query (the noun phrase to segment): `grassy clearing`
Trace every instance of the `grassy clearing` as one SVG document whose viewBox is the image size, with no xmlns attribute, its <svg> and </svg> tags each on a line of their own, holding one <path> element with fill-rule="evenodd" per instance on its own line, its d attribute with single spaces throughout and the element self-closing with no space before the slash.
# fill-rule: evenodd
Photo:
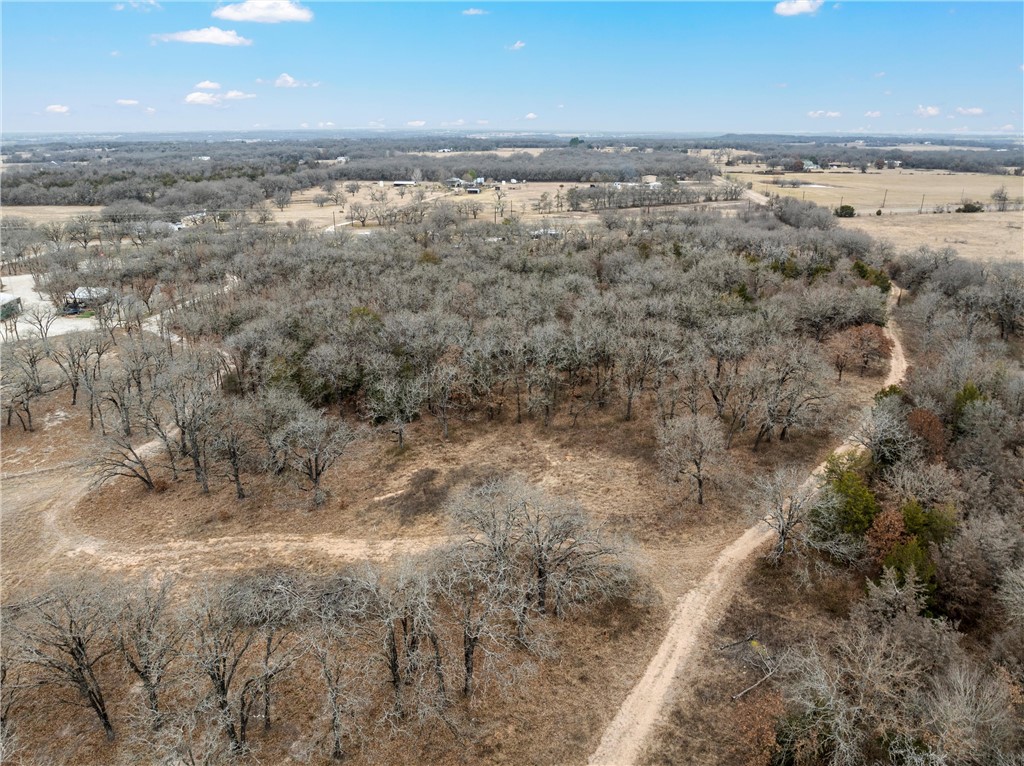
<svg viewBox="0 0 1024 766">
<path fill-rule="evenodd" d="M 726 168 L 729 175 L 744 183 L 751 182 L 754 192 L 780 194 L 810 201 L 832 208 L 844 204 L 853 205 L 861 215 L 873 214 L 878 209 L 888 212 L 930 212 L 938 206 L 960 206 L 962 199 L 989 203 L 991 194 L 1001 186 L 1005 186 L 1011 199 L 1024 197 L 1024 177 L 974 173 L 950 173 L 945 171 L 896 169 L 873 170 L 863 174 L 854 169 L 832 171 L 765 175 L 759 172 L 765 170 L 765 166 L 755 166 L 749 169 Z M 805 185 L 795 188 L 778 186 L 772 183 L 776 178 L 788 181 L 799 181 Z"/>
<path fill-rule="evenodd" d="M 961 257 L 981 262 L 1000 262 L 1015 263 L 1024 266 L 1024 216 L 1019 210 L 1005 213 L 991 212 L 972 214 L 941 214 L 862 216 L 851 219 L 839 219 L 842 227 L 862 231 L 877 239 L 889 242 L 899 250 L 909 250 L 924 245 L 934 249 L 950 247 L 956 250 Z"/>
</svg>

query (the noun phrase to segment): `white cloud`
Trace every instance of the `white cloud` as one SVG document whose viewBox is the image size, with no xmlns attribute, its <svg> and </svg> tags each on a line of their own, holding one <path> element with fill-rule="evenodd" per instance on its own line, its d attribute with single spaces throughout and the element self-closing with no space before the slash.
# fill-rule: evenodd
<svg viewBox="0 0 1024 766">
<path fill-rule="evenodd" d="M 886 72 L 884 71 L 881 71 L 874 73 L 873 77 L 876 78 L 882 78 L 886 76 Z"/>
<path fill-rule="evenodd" d="M 242 100 L 256 98 L 255 94 L 248 93 L 238 90 L 230 90 L 225 93 L 223 98 L 226 100 Z"/>
<path fill-rule="evenodd" d="M 368 124 L 369 127 L 374 128 L 384 128 L 386 124 L 381 120 L 371 120 Z"/>
<path fill-rule="evenodd" d="M 823 118 L 837 118 L 842 116 L 840 112 L 836 111 L 817 110 L 813 111 L 809 111 L 806 115 L 814 119 Z"/>
<path fill-rule="evenodd" d="M 555 108 L 562 109 L 564 108 L 564 104 L 558 104 Z"/>
<path fill-rule="evenodd" d="M 303 122 L 301 123 L 300 123 L 299 127 L 305 129 L 309 128 L 309 124 L 307 122 Z"/>
<path fill-rule="evenodd" d="M 1014 131 L 1015 127 L 1013 124 L 1005 124 L 997 128 L 998 131 L 1009 132 Z"/>
<path fill-rule="evenodd" d="M 322 121 L 317 124 L 317 128 L 333 128 L 336 124 L 331 121 Z"/>
<path fill-rule="evenodd" d="M 537 115 L 536 114 L 531 112 L 525 115 L 524 119 L 529 120 L 533 120 L 537 119 Z"/>
<path fill-rule="evenodd" d="M 320 83 L 316 82 L 310 83 L 298 80 L 286 73 L 283 73 L 274 80 L 274 86 L 280 88 L 319 87 Z M 261 84 L 266 84 L 265 80 L 256 80 Z"/>
<path fill-rule="evenodd" d="M 269 23 L 292 22 L 310 22 L 313 18 L 313 12 L 289 0 L 245 0 L 244 2 L 222 6 L 213 11 L 213 17 L 225 20 L 239 22 Z"/>
<path fill-rule="evenodd" d="M 121 54 L 120 51 L 115 50 L 111 51 L 109 55 L 112 57 L 120 57 Z"/>
<path fill-rule="evenodd" d="M 935 117 L 941 114 L 941 110 L 935 106 L 931 106 L 919 105 L 915 110 L 915 115 L 928 118 Z"/>
<path fill-rule="evenodd" d="M 518 51 L 522 49 L 526 46 L 526 43 L 522 41 L 516 41 L 515 43 L 507 47 L 508 50 L 513 51 Z"/>
<path fill-rule="evenodd" d="M 880 118 L 882 115 L 881 111 L 867 111 L 863 116 L 870 118 Z"/>
<path fill-rule="evenodd" d="M 457 127 L 465 125 L 465 120 L 461 118 L 453 121 L 447 121 L 441 122 L 441 127 Z"/>
<path fill-rule="evenodd" d="M 240 36 L 233 30 L 224 30 L 213 26 L 202 29 L 185 31 L 173 33 L 156 34 L 152 36 L 154 40 L 164 42 L 174 42 L 208 44 L 227 46 L 245 46 L 252 45 L 252 40 Z"/>
<path fill-rule="evenodd" d="M 148 115 L 152 115 L 156 114 L 157 110 L 155 108 L 151 107 L 146 107 L 144 111 Z"/>
<path fill-rule="evenodd" d="M 786 16 L 792 16 L 817 12 L 820 7 L 824 4 L 824 0 L 783 0 L 775 5 L 774 11 L 777 15 Z"/>
<path fill-rule="evenodd" d="M 195 90 L 219 90 L 221 87 L 220 83 L 208 80 L 205 80 L 200 82 L 193 86 Z"/>
<path fill-rule="evenodd" d="M 188 94 L 183 101 L 187 104 L 198 105 L 216 106 L 220 104 L 221 99 L 218 95 L 206 92 L 197 91 Z"/>
<path fill-rule="evenodd" d="M 115 103 L 121 106 L 135 106 L 139 105 L 139 101 L 135 99 L 117 99 Z"/>
<path fill-rule="evenodd" d="M 426 125 L 426 121 L 422 120 L 412 120 L 414 121 L 409 121 L 405 124 L 410 127 L 422 127 Z"/>
<path fill-rule="evenodd" d="M 984 110 L 979 107 L 957 107 L 956 112 L 961 115 L 968 116 L 978 116 L 984 114 Z"/>
<path fill-rule="evenodd" d="M 146 12 L 152 10 L 160 10 L 161 6 L 157 0 L 130 0 L 128 3 L 120 2 L 112 6 L 113 10 L 119 12 L 129 9 Z"/>
<path fill-rule="evenodd" d="M 45 112 L 53 114 L 66 114 L 70 112 L 70 108 L 67 105 L 53 104 L 45 107 Z"/>
<path fill-rule="evenodd" d="M 462 15 L 473 16 L 487 15 L 488 12 L 482 9 L 478 8 L 469 8 L 462 11 Z"/>
<path fill-rule="evenodd" d="M 477 125 L 487 125 L 489 124 L 489 120 L 483 119 L 479 119 L 475 121 Z"/>
</svg>

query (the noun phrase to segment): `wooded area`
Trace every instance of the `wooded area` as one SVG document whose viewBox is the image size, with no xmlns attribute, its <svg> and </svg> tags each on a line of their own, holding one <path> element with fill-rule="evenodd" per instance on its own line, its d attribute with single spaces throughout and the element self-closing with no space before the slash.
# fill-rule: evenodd
<svg viewBox="0 0 1024 766">
<path fill-rule="evenodd" d="M 205 493 L 228 486 L 238 501 L 268 488 L 267 476 L 307 492 L 310 513 L 334 501 L 324 477 L 345 472 L 353 449 L 370 438 L 389 440 L 396 455 L 409 448 L 412 424 L 428 423 L 443 443 L 469 424 L 502 434 L 524 423 L 572 429 L 600 419 L 613 441 L 622 423 L 641 423 L 653 446 L 646 458 L 688 514 L 718 497 L 777 534 L 762 576 L 803 583 L 807 600 L 831 577 L 867 590 L 809 637 L 745 657 L 757 692 L 779 701 L 764 738 L 759 763 L 1007 763 L 1020 756 L 1024 645 L 1024 380 L 1020 366 L 1024 279 L 1019 267 L 969 264 L 948 250 L 902 252 L 837 226 L 829 210 L 779 197 L 762 209 L 609 214 L 601 225 L 539 237 L 528 225 L 451 216 L 436 204 L 416 222 L 386 221 L 369 235 L 263 223 L 252 212 L 235 212 L 155 235 L 83 219 L 58 228 L 4 217 L 5 271 L 31 274 L 54 309 L 32 309 L 29 334 L 7 321 L 1 360 L 4 428 L 31 432 L 38 406 L 57 397 L 88 412 L 88 427 L 101 443 L 89 467 L 97 484 L 127 481 L 154 504 L 192 484 Z M 582 505 L 511 474 L 465 486 L 439 509 L 450 532 L 444 545 L 400 563 L 353 565 L 326 572 L 289 565 L 208 577 L 202 588 L 161 573 L 67 577 L 4 598 L 0 709 L 4 757 L 34 764 L 37 748 L 58 760 L 65 731 L 50 721 L 63 701 L 85 708 L 123 762 L 216 763 L 259 755 L 265 731 L 285 732 L 307 759 L 377 761 L 397 737 L 417 760 L 472 747 L 480 709 L 571 652 L 574 620 L 640 620 L 657 600 L 632 543 L 597 524 Z M 29 171 L 4 188 L 4 204 L 29 193 L 118 205 L 195 206 L 199 189 L 228 195 L 210 208 L 254 208 L 274 194 L 273 183 L 320 185 L 373 172 L 444 177 L 461 169 L 445 158 L 366 158 L 325 168 L 274 161 L 262 170 L 210 161 L 196 178 L 178 175 L 183 157 L 119 180 L 116 157 L 95 167 Z M 857 440 L 866 450 L 834 457 L 818 486 L 787 466 L 736 480 L 741 455 L 771 453 L 833 434 L 841 425 L 840 382 L 883 374 L 894 344 L 884 331 L 893 305 L 914 361 L 905 383 L 879 392 Z M 674 151 L 608 156 L 576 147 L 472 162 L 477 173 L 565 176 L 711 173 L 705 161 Z M 70 293 L 83 286 L 106 291 L 89 305 L 98 328 L 55 336 L 49 331 Z M 672 732 L 660 753 L 672 763 Z"/>
</svg>

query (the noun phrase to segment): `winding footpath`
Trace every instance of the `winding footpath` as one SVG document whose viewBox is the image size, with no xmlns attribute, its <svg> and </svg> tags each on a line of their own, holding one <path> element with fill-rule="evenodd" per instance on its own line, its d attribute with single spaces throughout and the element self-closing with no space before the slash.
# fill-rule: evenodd
<svg viewBox="0 0 1024 766">
<path fill-rule="evenodd" d="M 742 584 L 755 552 L 773 537 L 773 531 L 764 524 L 755 524 L 725 549 L 699 584 L 679 599 L 673 612 L 665 637 L 641 678 L 633 688 L 604 732 L 599 745 L 588 761 L 590 766 L 630 766 L 637 764 L 678 679 L 686 679 L 691 673 L 702 639 L 712 631 L 724 613 L 735 593 Z M 893 342 L 889 373 L 882 387 L 894 385 L 903 380 L 908 368 L 904 350 L 891 316 L 896 297 L 889 294 L 890 321 L 884 331 Z M 860 445 L 850 435 L 834 452 L 841 453 L 859 449 Z M 822 462 L 808 477 L 804 486 L 816 482 L 826 466 Z M 893 285 L 893 294 L 900 289 Z"/>
</svg>

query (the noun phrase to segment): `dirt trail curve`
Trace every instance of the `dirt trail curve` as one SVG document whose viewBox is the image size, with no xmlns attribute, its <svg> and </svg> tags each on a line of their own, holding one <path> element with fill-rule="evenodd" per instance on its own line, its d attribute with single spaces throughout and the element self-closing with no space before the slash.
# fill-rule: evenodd
<svg viewBox="0 0 1024 766">
<path fill-rule="evenodd" d="M 589 766 L 631 766 L 637 763 L 644 747 L 659 718 L 677 678 L 685 678 L 701 641 L 716 625 L 741 583 L 755 551 L 771 538 L 773 530 L 759 524 L 752 527 L 725 549 L 699 584 L 679 599 L 662 643 L 639 681 L 629 694 L 605 731 L 598 747 L 589 760 Z M 882 387 L 898 384 L 906 374 L 907 362 L 898 333 L 891 320 L 885 332 L 893 342 L 890 371 Z M 859 448 L 853 437 L 848 437 L 835 452 L 844 452 Z M 826 466 L 823 462 L 809 476 L 806 483 L 814 482 Z M 894 307 L 898 288 L 894 285 L 889 298 L 890 310 Z"/>
</svg>

